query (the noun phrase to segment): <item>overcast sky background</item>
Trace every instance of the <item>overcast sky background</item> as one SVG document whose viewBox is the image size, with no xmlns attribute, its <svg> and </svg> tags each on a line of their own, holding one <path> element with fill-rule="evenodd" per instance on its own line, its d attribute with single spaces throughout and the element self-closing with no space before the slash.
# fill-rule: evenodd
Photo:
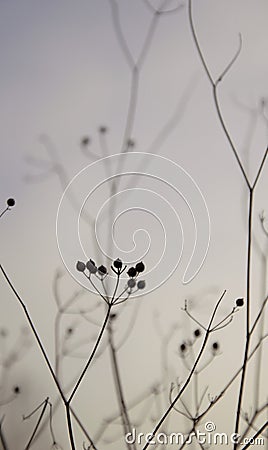
<svg viewBox="0 0 268 450">
<path fill-rule="evenodd" d="M 109 155 L 120 153 L 130 93 L 131 73 L 117 40 L 109 0 L 87 0 L 47 2 L 28 0 L 0 0 L 0 47 L 1 63 L 0 142 L 1 154 L 0 177 L 2 210 L 8 197 L 16 197 L 16 207 L 1 220 L 1 261 L 25 301 L 51 359 L 53 359 L 53 338 L 56 309 L 52 289 L 52 279 L 57 268 L 66 272 L 62 281 L 62 295 L 65 299 L 78 285 L 70 276 L 60 258 L 56 238 L 56 215 L 63 189 L 56 174 L 41 181 L 31 182 L 26 180 L 45 171 L 26 162 L 28 156 L 50 161 L 40 136 L 45 135 L 50 138 L 69 180 L 93 160 L 83 154 L 80 144 L 81 138 L 88 135 L 92 141 L 90 148 L 98 157 L 102 156 L 97 129 L 103 125 L 108 127 L 107 139 Z M 211 223 L 211 239 L 209 251 L 202 269 L 190 284 L 183 285 L 182 280 L 189 258 L 193 236 L 187 222 L 185 232 L 189 240 L 177 270 L 165 284 L 145 297 L 136 300 L 140 305 L 135 326 L 126 344 L 119 353 L 127 399 L 131 401 L 151 387 L 161 376 L 161 337 L 156 321 L 165 335 L 173 324 L 179 327 L 169 345 L 170 372 L 167 383 L 184 374 L 177 348 L 181 341 L 189 336 L 194 325 L 187 320 L 181 310 L 185 298 L 192 299 L 195 314 L 205 323 L 222 290 L 228 289 L 219 318 L 232 308 L 235 299 L 245 295 L 246 241 L 246 187 L 237 164 L 217 118 L 211 87 L 199 60 L 190 31 L 186 4 L 176 12 L 160 17 L 147 55 L 140 73 L 136 112 L 132 136 L 135 142 L 135 151 L 156 153 L 173 161 L 188 172 L 202 191 L 208 207 Z M 267 28 L 268 6 L 265 0 L 211 1 L 193 1 L 193 12 L 198 36 L 210 69 L 216 79 L 237 50 L 241 32 L 243 44 L 241 54 L 219 88 L 219 95 L 227 125 L 252 181 L 267 145 L 267 122 L 260 112 L 261 98 L 268 100 L 268 41 Z M 22 423 L 21 416 L 29 412 L 48 395 L 55 399 L 55 389 L 34 342 L 32 348 L 10 373 L 5 388 L 7 392 L 15 384 L 21 385 L 22 393 L 16 404 L 4 410 L 6 431 L 11 448 L 19 449 L 21 440 L 28 436 L 33 425 Z M 74 403 L 93 436 L 104 417 L 117 410 L 108 354 L 93 367 Z M 233 323 L 217 335 L 223 351 L 205 375 L 211 395 L 216 395 L 242 360 L 245 310 L 235 316 Z M 129 48 L 135 60 L 141 49 L 152 17 L 150 9 L 141 1 L 119 0 L 118 4 L 122 26 Z M 10 330 L 9 345 L 16 339 L 26 319 L 5 281 L 1 279 L 1 308 L 0 325 Z M 125 220 L 119 236 L 126 249 L 134 229 L 147 224 L 152 237 L 151 252 L 144 260 L 149 272 L 163 242 L 156 223 L 138 213 Z M 267 253 L 267 244 L 258 219 L 259 211 L 267 209 L 267 165 L 256 190 L 254 221 L 256 246 Z M 230 409 L 230 399 L 236 399 L 234 388 L 211 416 L 220 431 L 231 430 L 235 421 Z M 254 255 L 253 280 L 253 316 L 266 289 L 260 254 L 257 250 Z M 182 210 L 181 200 L 150 178 L 139 185 L 168 197 L 174 209 Z M 159 132 L 179 106 L 179 113 L 175 124 L 161 146 L 152 145 Z M 96 328 L 82 325 L 77 317 L 66 319 L 66 326 L 72 325 L 77 333 L 94 339 Z M 125 307 L 117 323 L 116 340 L 123 336 L 135 303 Z M 59 442 L 67 449 L 64 414 L 57 416 Z M 94 198 L 88 209 L 97 210 L 108 197 L 104 188 Z M 71 359 L 66 365 L 66 375 L 76 373 L 83 364 L 81 360 Z M 101 442 L 100 448 L 119 449 L 123 444 Z M 180 415 L 175 417 L 178 432 L 185 424 Z M 150 200 L 147 205 L 161 210 L 161 203 Z M 170 171 L 163 166 L 163 178 L 169 182 Z M 172 237 L 169 230 L 170 262 L 173 257 Z M 93 295 L 86 293 L 85 303 L 97 301 Z M 124 202 L 124 206 L 131 207 L 133 192 Z M 160 266 L 153 282 L 158 283 L 162 275 Z M 250 385 L 247 406 L 252 404 L 252 385 Z M 142 255 L 143 239 L 139 237 L 137 242 Z M 102 255 L 93 254 L 99 263 L 103 262 Z M 144 426 L 148 432 L 152 426 L 147 419 Z M 170 0 L 168 7 L 173 9 L 178 3 Z M 105 437 L 116 437 L 116 429 Z M 103 311 L 99 310 L 96 316 L 100 321 Z M 78 433 L 78 448 L 83 439 Z M 159 2 L 151 1 L 151 5 L 158 6 Z M 263 109 L 268 118 L 268 106 Z M 166 215 L 168 229 L 172 227 Z M 169 403 L 165 395 L 162 402 Z"/>
</svg>

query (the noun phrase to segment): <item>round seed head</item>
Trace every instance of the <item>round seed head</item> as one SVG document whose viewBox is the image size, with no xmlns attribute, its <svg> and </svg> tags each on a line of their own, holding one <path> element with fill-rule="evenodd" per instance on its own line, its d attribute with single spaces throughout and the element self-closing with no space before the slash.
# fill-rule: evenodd
<svg viewBox="0 0 268 450">
<path fill-rule="evenodd" d="M 117 258 L 113 263 L 114 267 L 117 269 L 121 269 L 122 267 L 122 263 L 121 259 Z"/>
<path fill-rule="evenodd" d="M 84 272 L 86 267 L 87 266 L 83 263 L 85 262 L 78 261 L 76 265 L 76 269 L 80 272 Z"/>
<path fill-rule="evenodd" d="M 127 270 L 127 275 L 128 273 L 129 277 L 133 277 L 132 278 L 136 276 L 137 272 L 137 271 L 134 267 L 130 267 L 128 271 Z"/>
<path fill-rule="evenodd" d="M 244 304 L 244 299 L 243 298 L 240 298 L 236 299 L 236 306 L 238 307 L 242 307 Z"/>
<path fill-rule="evenodd" d="M 9 198 L 6 203 L 7 203 L 8 208 L 9 207 L 13 207 L 15 204 L 15 199 L 11 198 Z"/>
<path fill-rule="evenodd" d="M 144 266 L 143 262 L 140 262 L 136 264 L 136 268 L 137 272 L 141 273 L 142 272 L 145 270 L 145 266 Z"/>
<path fill-rule="evenodd" d="M 145 287 L 145 281 L 144 280 L 140 280 L 139 282 L 138 280 L 137 287 L 139 289 L 144 289 Z"/>
<path fill-rule="evenodd" d="M 97 268 L 94 261 L 90 259 L 87 263 L 86 266 L 90 273 L 96 274 L 95 273 L 97 272 Z"/>
<path fill-rule="evenodd" d="M 104 275 L 107 273 L 107 270 L 105 266 L 102 265 L 98 267 L 98 270 L 99 274 L 103 276 Z"/>
<path fill-rule="evenodd" d="M 131 289 L 135 287 L 136 283 L 136 281 L 132 278 L 130 278 L 127 283 L 129 288 L 131 288 Z"/>
</svg>

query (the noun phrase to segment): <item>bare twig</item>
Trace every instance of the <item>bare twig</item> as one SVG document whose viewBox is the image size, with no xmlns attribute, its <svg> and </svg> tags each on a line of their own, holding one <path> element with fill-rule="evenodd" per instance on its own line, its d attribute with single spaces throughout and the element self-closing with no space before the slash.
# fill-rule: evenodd
<svg viewBox="0 0 268 450">
<path fill-rule="evenodd" d="M 225 290 L 217 302 L 210 319 L 201 347 L 194 363 L 190 372 L 186 380 L 181 388 L 179 392 L 175 397 L 172 402 L 158 422 L 151 434 L 152 438 L 153 438 L 158 430 L 164 422 L 186 389 L 189 384 L 204 351 L 209 337 L 216 313 L 222 300 L 226 292 Z M 148 441 L 142 449 L 145 450 L 150 444 Z"/>
<path fill-rule="evenodd" d="M 3 449 L 4 450 L 9 450 L 8 447 L 6 439 L 2 428 L 4 417 L 2 417 L 0 421 L 0 439 Z"/>
<path fill-rule="evenodd" d="M 216 81 L 214 81 L 202 52 L 195 29 L 192 12 L 192 0 L 188 0 L 189 9 L 188 9 L 191 32 L 203 67 L 209 79 L 212 89 L 214 102 L 219 120 L 225 135 L 227 138 L 247 186 L 249 195 L 248 208 L 248 231 L 247 254 L 246 281 L 247 298 L 246 299 L 246 333 L 243 363 L 243 367 L 241 376 L 237 407 L 236 410 L 235 433 L 239 432 L 240 416 L 245 384 L 246 373 L 250 343 L 251 334 L 250 333 L 250 304 L 251 282 L 252 249 L 252 232 L 253 210 L 253 204 L 254 192 L 256 187 L 265 163 L 267 155 L 267 149 L 258 170 L 254 182 L 251 184 L 239 156 L 224 120 L 222 114 L 218 97 L 218 86 L 234 64 L 241 51 L 241 35 L 240 38 L 239 49 Z M 236 450 L 238 444 L 234 443 L 234 450 Z"/>
</svg>

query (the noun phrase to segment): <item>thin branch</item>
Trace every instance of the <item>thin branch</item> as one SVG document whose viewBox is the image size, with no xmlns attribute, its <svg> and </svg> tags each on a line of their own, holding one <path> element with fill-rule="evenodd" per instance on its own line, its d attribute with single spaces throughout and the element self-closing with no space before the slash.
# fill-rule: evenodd
<svg viewBox="0 0 268 450">
<path fill-rule="evenodd" d="M 257 409 L 256 410 L 250 420 L 249 418 L 246 414 L 242 415 L 243 418 L 246 422 L 247 426 L 245 430 L 240 438 L 240 443 L 245 442 L 245 438 L 248 434 L 251 429 L 255 430 L 253 431 L 258 431 L 258 429 L 254 424 L 254 423 L 261 414 L 267 409 L 268 405 L 266 402 L 265 404 Z"/>
<path fill-rule="evenodd" d="M 50 373 L 61 396 L 62 400 L 66 407 L 66 413 L 68 413 L 69 406 L 66 401 L 63 391 L 55 373 L 47 355 L 45 349 L 39 336 L 25 304 L 13 285 L 10 279 L 4 269 L 0 263 L 0 268 L 3 275 L 14 294 L 21 306 L 23 310 L 29 325 L 34 335 L 40 350 L 46 363 Z M 75 446 L 71 421 L 68 420 L 68 430 L 70 442 L 72 450 L 76 450 Z"/>
<path fill-rule="evenodd" d="M 242 448 L 241 450 L 245 450 L 251 446 L 252 445 L 251 441 L 255 442 L 257 438 L 268 426 L 268 421 L 266 421 L 259 429 L 250 439 L 248 443 L 243 447 Z"/>
<path fill-rule="evenodd" d="M 90 436 L 89 435 L 86 429 L 77 415 L 72 407 L 70 405 L 70 410 L 72 415 L 77 423 L 79 427 L 87 439 L 90 443 L 90 445 L 93 450 L 97 450 L 97 448 L 94 443 Z"/>
<path fill-rule="evenodd" d="M 28 312 L 27 308 L 22 299 L 16 290 L 11 281 L 9 277 L 3 267 L 0 263 L 0 268 L 3 275 L 14 294 L 15 296 L 18 300 L 23 310 L 29 325 L 34 335 L 43 356 L 54 381 L 63 400 L 65 400 L 64 394 L 52 367 L 40 338 L 37 332 L 34 324 Z"/>
<path fill-rule="evenodd" d="M 268 152 L 268 148 L 267 148 L 264 155 L 258 171 L 254 182 L 253 185 L 253 190 L 257 184 L 263 168 L 266 161 L 267 156 Z"/>
<path fill-rule="evenodd" d="M 169 9 L 165 10 L 161 9 L 165 6 L 164 5 L 163 3 L 158 9 L 152 6 L 149 0 L 143 0 L 144 3 L 151 12 L 156 13 L 159 15 L 165 14 L 169 14 L 174 13 L 182 8 L 183 8 L 184 5 L 179 3 L 176 7 Z M 170 0 L 165 1 L 167 2 L 162 2 L 164 3 L 168 3 Z"/>
<path fill-rule="evenodd" d="M 92 280 L 91 277 L 92 276 L 88 276 L 83 272 L 85 277 L 87 278 L 93 287 L 100 296 L 106 303 L 107 304 L 108 304 L 108 300 L 106 298 L 100 291 Z"/>
<path fill-rule="evenodd" d="M 4 435 L 2 427 L 3 423 L 4 417 L 3 417 L 0 422 L 0 439 L 3 449 L 4 450 L 9 450 L 8 447 L 6 439 Z"/>
<path fill-rule="evenodd" d="M 118 398 L 119 406 L 121 413 L 122 421 L 125 435 L 131 431 L 131 425 L 129 416 L 125 400 L 121 378 L 119 368 L 116 351 L 113 338 L 113 332 L 111 324 L 108 328 L 109 340 L 109 344 L 111 356 L 113 373 L 114 379 L 115 384 Z M 136 450 L 135 444 L 132 445 L 128 443 L 126 443 L 127 448 Z"/>
<path fill-rule="evenodd" d="M 130 51 L 123 32 L 122 29 L 119 14 L 119 10 L 118 5 L 116 0 L 109 0 L 110 2 L 112 15 L 114 26 L 115 31 L 118 39 L 118 42 L 124 55 L 127 62 L 131 70 L 135 65 L 135 64 L 133 56 Z"/>
<path fill-rule="evenodd" d="M 230 135 L 224 120 L 221 110 L 220 104 L 218 98 L 218 91 L 217 89 L 218 85 L 213 85 L 213 95 L 214 101 L 216 108 L 217 113 L 223 130 L 231 147 L 231 148 L 236 159 L 243 176 L 245 181 L 248 188 L 249 189 L 251 189 L 251 185 L 248 178 L 239 156 L 234 143 Z"/>
<path fill-rule="evenodd" d="M 212 76 L 209 71 L 208 66 L 204 57 L 198 40 L 193 21 L 192 6 L 192 0 L 189 0 L 188 3 L 189 7 L 188 9 L 190 26 L 195 45 L 202 63 L 204 69 L 209 79 L 211 85 L 213 89 L 213 95 L 214 101 L 219 119 L 223 130 L 231 147 L 231 148 L 248 187 L 250 190 L 251 186 L 248 177 L 241 162 L 240 158 L 224 121 L 219 102 L 217 88 L 219 83 L 227 73 L 230 69 L 236 60 L 241 50 L 241 37 L 240 35 L 239 48 L 235 55 L 230 62 L 226 67 L 215 83 Z"/>
<path fill-rule="evenodd" d="M 263 313 L 268 300 L 268 295 L 264 300 L 260 309 L 259 313 L 257 315 L 256 319 L 254 321 L 252 327 L 251 325 L 250 334 L 252 335 Z"/>
<path fill-rule="evenodd" d="M 213 401 L 211 399 L 209 406 L 201 413 L 199 415 L 195 420 L 195 427 L 207 414 L 224 396 L 224 395 L 232 385 L 242 371 L 243 367 L 242 365 L 235 373 L 225 386 L 221 391 L 219 395 L 214 398 Z M 262 337 L 251 352 L 248 358 L 248 362 L 250 361 L 260 346 L 263 341 L 267 338 L 268 338 L 268 333 L 263 336 Z M 180 448 L 179 450 L 182 450 L 185 446 L 185 440 L 184 443 Z M 188 434 L 189 437 L 190 435 L 193 430 L 191 430 Z"/>
<path fill-rule="evenodd" d="M 1 212 L 0 217 L 0 218 L 8 211 L 11 209 L 8 207 L 7 207 Z"/>
<path fill-rule="evenodd" d="M 250 345 L 251 334 L 250 327 L 250 312 L 251 278 L 252 252 L 252 247 L 251 243 L 252 237 L 252 231 L 253 209 L 253 190 L 250 190 L 249 193 L 248 221 L 248 236 L 247 259 L 247 281 L 246 279 L 247 287 L 246 312 L 246 340 L 244 354 L 243 366 L 240 383 L 237 407 L 236 412 L 235 433 L 238 433 L 239 429 L 240 420 L 240 416 L 246 376 L 247 364 L 248 356 Z M 234 450 L 236 450 L 238 444 L 236 442 L 234 445 Z"/>
<path fill-rule="evenodd" d="M 70 404 L 87 371 L 92 361 L 97 350 L 101 340 L 104 332 L 108 323 L 109 318 L 112 305 L 110 303 L 107 307 L 107 310 L 105 318 L 103 322 L 103 324 L 93 349 L 84 368 L 79 377 L 67 401 L 68 404 Z"/>
<path fill-rule="evenodd" d="M 152 438 L 154 437 L 156 433 L 164 422 L 172 410 L 174 406 L 182 395 L 186 388 L 189 384 L 197 366 L 201 358 L 206 346 L 211 330 L 212 325 L 217 311 L 221 302 L 225 295 L 226 291 L 225 290 L 217 302 L 212 314 L 204 337 L 203 342 L 197 357 L 187 378 L 179 392 L 174 399 L 161 418 L 155 427 L 151 434 Z M 150 445 L 150 442 L 147 442 L 143 449 L 144 450 Z"/>
<path fill-rule="evenodd" d="M 186 409 L 187 413 L 184 412 L 180 410 L 174 405 L 173 408 L 175 411 L 182 415 L 186 418 L 190 420 L 193 419 L 191 414 Z M 170 388 L 169 395 L 169 401 L 171 405 L 173 401 L 172 398 L 172 393 L 174 389 L 175 388 L 173 384 L 172 384 Z M 180 400 L 184 407 L 186 407 L 186 406 L 183 402 L 181 398 Z"/>
<path fill-rule="evenodd" d="M 141 304 L 139 301 L 134 307 L 134 311 L 132 317 L 129 321 L 129 324 L 127 330 L 126 330 L 124 335 L 121 338 L 120 342 L 117 344 L 116 349 L 117 351 L 123 347 L 131 333 L 133 329 L 136 322 L 137 316 L 138 318 L 138 312 Z"/>
<path fill-rule="evenodd" d="M 28 450 L 30 447 L 32 443 L 37 431 L 39 427 L 45 412 L 48 402 L 48 398 L 43 402 L 28 416 L 24 417 L 24 419 L 31 417 L 34 413 L 38 411 L 41 407 L 43 404 L 43 407 L 39 416 L 36 424 L 28 442 L 25 448 L 25 450 Z"/>
<path fill-rule="evenodd" d="M 242 36 L 240 32 L 239 34 L 239 45 L 237 50 L 234 56 L 231 60 L 227 65 L 221 74 L 216 81 L 215 84 L 217 84 L 221 81 L 222 81 L 225 76 L 230 70 L 238 58 L 242 49 Z"/>
<path fill-rule="evenodd" d="M 186 312 L 187 315 L 198 325 L 205 331 L 206 331 L 206 327 L 200 322 L 190 313 L 189 313 L 187 305 L 187 301 L 186 299 L 184 308 L 181 309 L 185 312 Z"/>
<path fill-rule="evenodd" d="M 197 37 L 193 20 L 192 7 L 192 1 L 190 0 L 188 2 L 188 11 L 190 26 L 195 45 L 197 50 L 203 66 L 211 84 L 212 85 L 214 86 L 214 81 L 207 64 L 200 46 L 199 41 Z"/>
<path fill-rule="evenodd" d="M 216 329 L 221 329 L 217 327 L 219 327 L 229 318 L 233 316 L 234 313 L 238 311 L 238 308 L 234 307 L 233 308 L 230 313 L 229 313 L 219 322 L 213 327 L 213 331 L 218 330 Z"/>
<path fill-rule="evenodd" d="M 241 37 L 239 48 L 235 55 L 215 83 L 210 73 L 207 64 L 203 56 L 196 33 L 193 22 L 192 11 L 192 0 L 189 0 L 189 7 L 188 9 L 190 26 L 194 41 L 203 66 L 208 76 L 213 92 L 213 97 L 220 123 L 225 134 L 228 140 L 232 150 L 248 188 L 249 194 L 248 217 L 248 232 L 247 255 L 246 283 L 247 287 L 246 316 L 246 340 L 244 354 L 243 365 L 238 398 L 238 402 L 236 412 L 235 433 L 238 433 L 240 420 L 240 415 L 244 390 L 247 365 L 251 334 L 250 333 L 250 295 L 251 269 L 252 237 L 253 196 L 253 193 L 262 171 L 266 159 L 267 151 L 261 163 L 253 185 L 251 186 L 250 182 L 243 166 L 222 115 L 218 97 L 217 86 L 230 69 L 236 60 L 241 50 Z M 234 450 L 237 450 L 237 444 L 234 444 Z"/>
</svg>

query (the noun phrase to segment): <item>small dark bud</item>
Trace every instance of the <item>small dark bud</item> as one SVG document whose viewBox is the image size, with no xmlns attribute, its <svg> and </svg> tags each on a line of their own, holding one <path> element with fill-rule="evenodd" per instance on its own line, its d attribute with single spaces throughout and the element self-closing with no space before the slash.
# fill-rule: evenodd
<svg viewBox="0 0 268 450">
<path fill-rule="evenodd" d="M 212 345 L 212 347 L 213 351 L 217 351 L 219 348 L 219 343 L 218 342 L 214 342 Z"/>
<path fill-rule="evenodd" d="M 183 354 L 186 350 L 186 344 L 184 343 L 183 342 L 180 346 L 180 350 Z"/>
<path fill-rule="evenodd" d="M 121 259 L 117 258 L 113 263 L 114 267 L 117 269 L 121 269 L 122 267 L 122 263 Z"/>
<path fill-rule="evenodd" d="M 76 265 L 76 269 L 80 272 L 84 272 L 86 267 L 86 266 L 83 262 L 79 261 L 78 261 Z"/>
<path fill-rule="evenodd" d="M 111 315 L 110 313 L 110 318 L 111 320 L 115 320 L 117 318 L 117 314 L 116 313 L 112 313 Z"/>
<path fill-rule="evenodd" d="M 240 298 L 236 299 L 236 306 L 238 307 L 242 307 L 244 304 L 244 299 L 243 298 Z"/>
<path fill-rule="evenodd" d="M 13 207 L 15 204 L 15 199 L 11 198 L 9 198 L 6 203 L 7 203 L 8 208 L 9 207 Z"/>
<path fill-rule="evenodd" d="M 128 273 L 129 277 L 133 277 L 132 278 L 136 276 L 137 272 L 137 271 L 134 267 L 130 267 L 128 271 L 127 270 L 127 275 Z"/>
<path fill-rule="evenodd" d="M 131 288 L 131 289 L 135 287 L 136 283 L 136 281 L 132 278 L 130 278 L 127 283 L 129 288 Z"/>
<path fill-rule="evenodd" d="M 144 280 L 140 280 L 139 282 L 138 280 L 137 287 L 139 289 L 144 289 L 145 287 L 145 281 Z"/>
<path fill-rule="evenodd" d="M 99 127 L 99 131 L 101 134 L 105 134 L 108 130 L 109 129 L 105 126 L 101 126 Z"/>
<path fill-rule="evenodd" d="M 15 394 L 19 394 L 20 392 L 20 387 L 19 386 L 15 386 L 13 389 L 13 391 Z"/>
<path fill-rule="evenodd" d="M 89 145 L 90 143 L 90 138 L 87 136 L 86 136 L 82 138 L 81 141 L 81 145 L 84 146 L 84 147 Z"/>
<path fill-rule="evenodd" d="M 97 272 L 97 268 L 94 261 L 91 259 L 87 262 L 86 266 L 90 273 L 96 274 L 95 273 Z"/>
<path fill-rule="evenodd" d="M 261 106 L 264 107 L 266 106 L 267 102 L 267 101 L 263 96 L 261 99 Z"/>
<path fill-rule="evenodd" d="M 1 328 L 0 331 L 0 337 L 5 338 L 7 337 L 8 333 L 7 329 L 5 328 Z"/>
<path fill-rule="evenodd" d="M 74 328 L 70 327 L 67 329 L 67 334 L 70 335 L 72 335 L 74 330 L 72 329 Z"/>
<path fill-rule="evenodd" d="M 107 272 L 107 270 L 105 266 L 102 265 L 98 267 L 98 271 L 101 276 L 105 275 Z"/>
<path fill-rule="evenodd" d="M 200 329 L 196 329 L 194 332 L 194 336 L 196 337 L 200 337 L 201 333 Z"/>
<path fill-rule="evenodd" d="M 135 267 L 136 267 L 137 272 L 141 273 L 142 272 L 145 270 L 145 266 L 144 266 L 143 262 L 138 262 L 140 263 L 137 263 Z"/>
<path fill-rule="evenodd" d="M 127 141 L 127 145 L 129 148 L 133 148 L 135 145 L 135 141 L 132 139 L 128 139 Z"/>
</svg>

